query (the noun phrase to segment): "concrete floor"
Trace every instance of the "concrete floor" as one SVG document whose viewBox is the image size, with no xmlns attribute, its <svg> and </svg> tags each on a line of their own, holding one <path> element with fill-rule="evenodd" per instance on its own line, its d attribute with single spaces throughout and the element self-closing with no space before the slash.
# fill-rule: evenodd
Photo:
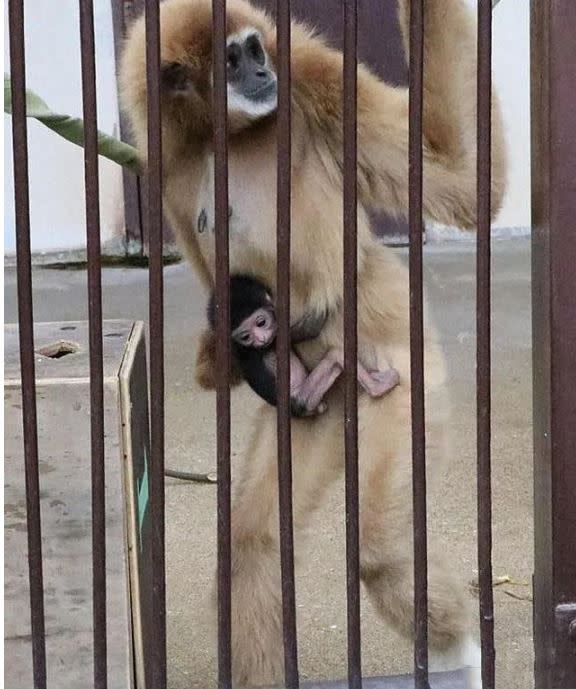
<svg viewBox="0 0 576 689">
<path fill-rule="evenodd" d="M 530 290 L 530 247 L 528 239 L 494 242 L 493 275 L 493 475 L 494 501 L 494 575 L 510 577 L 514 583 L 495 588 L 498 685 L 504 689 L 527 689 L 532 686 L 531 616 L 532 522 Z M 474 580 L 476 567 L 475 426 L 475 257 L 472 243 L 428 245 L 424 253 L 431 306 L 442 334 L 450 368 L 450 385 L 454 401 L 454 426 L 459 450 L 430 498 L 431 534 L 442 534 L 454 566 L 466 581 Z M 215 487 L 167 481 L 167 560 L 169 684 L 172 689 L 213 686 L 216 671 L 213 632 L 204 623 L 209 588 L 215 564 Z M 165 268 L 167 465 L 185 470 L 208 471 L 214 468 L 214 397 L 197 389 L 192 381 L 196 336 L 204 321 L 204 302 L 194 277 L 184 264 Z M 303 678 L 344 677 L 346 652 L 343 490 L 337 485 L 314 523 L 312 542 L 305 552 L 298 575 L 299 650 Z M 86 318 L 86 272 L 34 269 L 35 320 L 74 320 Z M 364 600 L 363 607 L 363 664 L 365 674 L 395 674 L 410 670 L 411 646 L 384 627 Z M 103 274 L 104 313 L 107 318 L 147 319 L 147 271 L 139 269 L 106 269 Z M 245 389 L 233 395 L 233 457 L 241 453 L 248 420 L 240 411 L 249 394 Z M 16 321 L 15 270 L 7 269 L 5 285 L 5 317 L 8 322 Z"/>
</svg>

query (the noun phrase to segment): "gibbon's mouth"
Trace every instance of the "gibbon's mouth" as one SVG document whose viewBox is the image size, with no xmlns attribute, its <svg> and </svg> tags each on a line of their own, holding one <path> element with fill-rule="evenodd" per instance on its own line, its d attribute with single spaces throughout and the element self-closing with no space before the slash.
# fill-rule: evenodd
<svg viewBox="0 0 576 689">
<path fill-rule="evenodd" d="M 272 335 L 271 337 L 267 339 L 268 340 L 262 342 L 258 341 L 253 341 L 252 345 L 249 346 L 253 349 L 262 349 L 266 348 L 270 345 L 274 338 Z"/>
<path fill-rule="evenodd" d="M 257 102 L 261 102 L 269 100 L 273 98 L 275 99 L 277 95 L 277 84 L 276 79 L 255 90 L 245 93 L 245 97 L 249 98 L 251 100 Z"/>
</svg>

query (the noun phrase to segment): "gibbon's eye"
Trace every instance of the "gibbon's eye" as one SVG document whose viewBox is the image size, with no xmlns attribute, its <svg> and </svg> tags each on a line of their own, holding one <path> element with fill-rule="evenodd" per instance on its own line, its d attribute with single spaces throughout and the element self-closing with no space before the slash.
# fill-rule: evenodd
<svg viewBox="0 0 576 689">
<path fill-rule="evenodd" d="M 249 343 L 251 340 L 251 336 L 249 332 L 245 332 L 240 336 L 240 340 L 245 343 Z"/>
<path fill-rule="evenodd" d="M 240 47 L 237 43 L 231 43 L 227 49 L 227 63 L 230 68 L 235 69 L 237 68 L 239 64 L 241 59 L 242 51 Z"/>
<path fill-rule="evenodd" d="M 261 328 L 263 328 L 266 324 L 267 322 L 265 316 L 262 315 L 257 318 L 256 325 Z"/>
<path fill-rule="evenodd" d="M 265 59 L 264 52 L 259 39 L 257 35 L 252 35 L 247 38 L 245 43 L 245 47 L 249 55 L 257 62 L 264 65 Z"/>
</svg>

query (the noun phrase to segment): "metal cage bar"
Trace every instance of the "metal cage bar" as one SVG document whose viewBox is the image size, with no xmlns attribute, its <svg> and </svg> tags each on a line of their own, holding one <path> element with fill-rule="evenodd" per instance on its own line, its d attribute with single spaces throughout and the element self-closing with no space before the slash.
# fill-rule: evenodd
<svg viewBox="0 0 576 689">
<path fill-rule="evenodd" d="M 360 568 L 359 543 L 358 417 L 358 396 L 357 375 L 358 349 L 357 326 L 357 60 L 358 14 L 357 0 L 344 0 L 343 117 L 344 166 L 343 171 L 343 241 L 344 319 L 345 452 L 347 603 L 348 678 L 350 689 L 360 689 L 362 684 L 361 653 Z"/>
<path fill-rule="evenodd" d="M 218 679 L 220 689 L 229 689 L 232 685 L 231 629 L 231 491 L 230 455 L 231 447 L 230 424 L 230 363 L 229 256 L 228 144 L 226 32 L 226 0 L 213 0 L 214 66 L 214 155 L 216 271 L 215 290 L 217 347 L 216 352 L 217 376 L 217 453 L 218 565 Z"/>
<path fill-rule="evenodd" d="M 535 537 L 534 600 L 535 688 L 540 689 L 570 689 L 576 685 L 576 485 L 576 436 L 574 429 L 576 398 L 573 372 L 576 355 L 576 326 L 574 292 L 576 281 L 576 234 L 574 230 L 576 199 L 574 184 L 576 177 L 576 109 L 573 102 L 576 89 L 576 4 L 571 0 L 533 0 L 531 6 L 532 187 L 532 273 L 534 492 Z"/>
<path fill-rule="evenodd" d="M 34 332 L 30 232 L 30 216 L 26 103 L 24 18 L 23 0 L 9 0 L 9 29 L 12 107 L 12 123 L 17 264 L 18 314 L 22 387 L 22 405 L 26 495 L 27 535 L 30 595 L 31 633 L 34 689 L 46 689 L 46 654 L 42 546 L 39 479 L 37 413 L 36 402 Z"/>
<path fill-rule="evenodd" d="M 491 267 L 491 99 L 492 80 L 491 73 L 492 11 L 491 0 L 478 0 L 477 80 L 477 305 L 477 353 L 476 357 L 477 417 L 477 466 L 478 552 L 480 630 L 482 652 L 482 675 L 483 689 L 495 689 L 494 612 L 492 574 L 492 505 L 491 482 Z"/>
<path fill-rule="evenodd" d="M 92 489 L 92 531 L 94 674 L 94 689 L 107 689 L 107 626 L 106 603 L 106 539 L 105 484 L 104 407 L 102 309 L 99 192 L 98 148 L 96 77 L 93 0 L 80 0 L 80 21 L 82 84 L 84 128 L 84 157 L 85 179 L 88 297 L 89 318 L 90 382 L 91 477 Z"/>
<path fill-rule="evenodd" d="M 151 452 L 150 481 L 150 501 L 153 526 L 152 530 L 153 594 L 152 606 L 154 622 L 153 639 L 152 686 L 156 689 L 165 689 L 167 680 L 166 659 L 166 600 L 165 577 L 165 509 L 164 476 L 165 425 L 164 412 L 164 336 L 162 202 L 162 147 L 160 81 L 160 16 L 159 0 L 146 0 L 145 11 L 148 129 L 147 149 L 148 171 L 148 203 L 147 212 L 149 232 L 149 308 L 150 350 L 150 437 Z"/>
<path fill-rule="evenodd" d="M 123 211 L 126 248 L 132 253 L 137 246 L 137 253 L 141 255 L 144 249 L 145 237 L 143 224 L 142 191 L 142 177 L 129 170 L 122 168 L 123 185 Z M 112 11 L 115 55 L 117 68 L 119 67 L 119 57 L 121 53 L 127 27 L 134 18 L 137 11 L 142 10 L 138 6 L 142 2 L 135 2 L 123 0 L 112 0 Z M 120 138 L 124 141 L 130 141 L 131 133 L 127 118 L 119 101 L 119 130 Z"/>
<path fill-rule="evenodd" d="M 409 236 L 410 352 L 412 427 L 414 557 L 414 591 L 415 617 L 414 672 L 416 689 L 428 689 L 428 663 L 427 524 L 424 377 L 423 288 L 423 233 L 422 210 L 423 161 L 422 140 L 423 112 L 424 12 L 424 0 L 412 0 L 410 8 L 409 130 Z"/>
<path fill-rule="evenodd" d="M 296 689 L 299 684 L 294 567 L 294 543 L 292 497 L 291 416 L 290 383 L 290 287 L 291 215 L 291 71 L 290 67 L 291 51 L 291 0 L 277 0 L 277 58 L 278 80 L 277 179 L 277 283 L 276 306 L 278 321 L 278 329 L 276 341 L 277 361 L 277 436 L 280 548 L 285 685 L 289 689 Z"/>
</svg>

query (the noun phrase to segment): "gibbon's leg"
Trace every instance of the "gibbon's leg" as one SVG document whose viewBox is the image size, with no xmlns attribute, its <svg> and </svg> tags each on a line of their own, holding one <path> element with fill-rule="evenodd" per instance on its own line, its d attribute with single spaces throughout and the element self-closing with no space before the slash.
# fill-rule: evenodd
<svg viewBox="0 0 576 689">
<path fill-rule="evenodd" d="M 398 372 L 392 368 L 388 368 L 384 370 L 378 370 L 368 371 L 362 363 L 358 360 L 357 369 L 357 379 L 361 386 L 371 397 L 380 397 L 389 392 L 397 386 L 400 380 Z M 334 361 L 340 372 L 344 370 L 344 354 L 343 350 L 334 348 L 328 352 L 325 358 Z"/>
<path fill-rule="evenodd" d="M 343 371 L 344 361 L 344 356 L 342 351 L 338 349 L 333 349 L 328 351 L 324 357 L 308 375 L 296 392 L 295 397 L 309 411 L 315 410 L 321 402 L 324 396 Z M 357 378 L 364 390 L 372 397 L 379 397 L 391 391 L 399 383 L 399 373 L 394 369 L 390 368 L 383 371 L 369 371 L 359 362 L 357 368 Z"/>
<path fill-rule="evenodd" d="M 299 387 L 294 397 L 308 412 L 312 412 L 318 408 L 322 401 L 325 395 L 340 375 L 342 371 L 342 367 L 337 359 L 328 353 L 307 375 Z"/>
<path fill-rule="evenodd" d="M 406 386 L 402 385 L 385 397 L 372 401 L 361 411 L 363 422 L 360 426 L 359 448 L 360 456 L 360 545 L 361 577 L 371 601 L 380 615 L 399 632 L 409 638 L 413 638 L 413 570 L 411 456 L 410 448 L 409 397 Z M 472 617 L 469 600 L 465 590 L 454 574 L 446 557 L 429 545 L 428 562 L 428 594 L 429 634 L 431 669 L 445 669 L 468 668 L 469 689 L 480 689 L 477 679 L 479 652 L 470 635 Z M 442 426 L 431 423 L 427 426 L 428 442 L 441 452 L 445 451 Z"/>
<path fill-rule="evenodd" d="M 283 676 L 282 618 L 280 575 L 277 464 L 276 410 L 265 404 L 257 413 L 255 427 L 245 460 L 234 480 L 236 487 L 232 510 L 232 644 L 234 682 L 237 687 L 280 682 Z M 328 412 L 312 421 L 293 419 L 292 424 L 294 530 L 297 539 L 313 510 L 320 504 L 326 488 L 340 473 L 342 465 L 341 405 L 335 402 L 333 394 Z"/>
</svg>

